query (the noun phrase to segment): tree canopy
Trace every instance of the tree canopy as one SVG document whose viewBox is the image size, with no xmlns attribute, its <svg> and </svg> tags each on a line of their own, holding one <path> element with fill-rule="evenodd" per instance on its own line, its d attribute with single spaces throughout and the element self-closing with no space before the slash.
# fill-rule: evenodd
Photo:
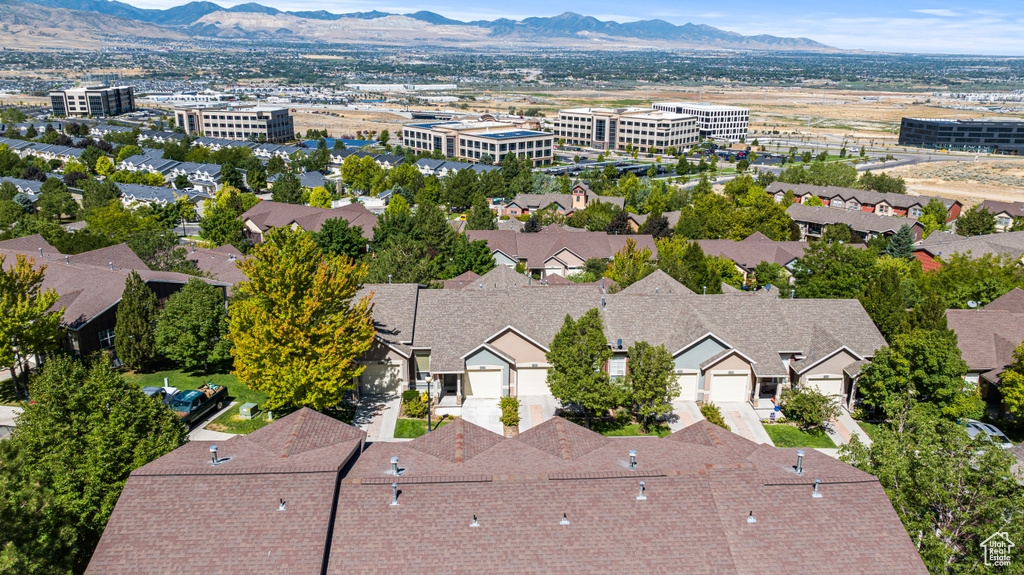
<svg viewBox="0 0 1024 575">
<path fill-rule="evenodd" d="M 574 406 L 581 410 L 589 429 L 591 416 L 614 406 L 616 402 L 616 391 L 611 384 L 608 373 L 602 369 L 612 354 L 607 341 L 600 312 L 596 308 L 588 311 L 576 321 L 567 313 L 562 327 L 553 340 L 545 358 L 553 365 L 548 372 L 547 380 L 552 395 L 564 403 Z"/>
</svg>

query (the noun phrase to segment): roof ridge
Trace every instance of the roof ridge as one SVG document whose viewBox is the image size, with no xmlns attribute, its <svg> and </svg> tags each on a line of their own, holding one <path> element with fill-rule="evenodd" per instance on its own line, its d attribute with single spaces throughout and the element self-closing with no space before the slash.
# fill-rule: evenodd
<svg viewBox="0 0 1024 575">
<path fill-rule="evenodd" d="M 558 437 L 558 443 L 562 459 L 567 461 L 572 459 L 570 449 L 569 451 L 567 435 L 564 424 L 560 419 L 555 422 L 555 427 Z"/>
<path fill-rule="evenodd" d="M 297 420 L 293 427 L 283 448 L 280 455 L 281 458 L 287 458 L 292 450 L 293 446 L 297 439 L 306 417 L 308 413 L 307 411 L 302 411 L 297 416 Z"/>
</svg>

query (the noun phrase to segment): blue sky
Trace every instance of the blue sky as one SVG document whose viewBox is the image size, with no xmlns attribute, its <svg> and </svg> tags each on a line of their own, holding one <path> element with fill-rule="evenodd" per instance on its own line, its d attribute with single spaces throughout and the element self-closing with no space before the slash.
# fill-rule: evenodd
<svg viewBox="0 0 1024 575">
<path fill-rule="evenodd" d="M 341 2 L 319 2 L 315 0 L 255 0 L 282 10 L 326 10 L 337 13 L 377 10 L 400 13 L 428 10 L 459 20 L 492 19 L 503 17 L 518 19 L 530 16 L 550 16 L 569 11 L 620 22 L 658 18 L 677 24 L 689 22 L 708 25 L 748 35 L 757 34 L 807 37 L 839 48 L 887 51 L 1024 55 L 1024 4 L 1018 0 L 1006 0 L 1002 2 L 878 0 L 855 0 L 851 2 L 824 2 L 812 0 L 772 0 L 757 2 L 718 2 L 630 0 L 564 0 L 557 2 L 538 0 L 489 3 L 467 0 L 352 0 Z M 186 3 L 186 0 L 133 0 L 132 4 L 141 7 L 163 8 Z M 218 0 L 218 4 L 229 6 L 252 0 Z"/>
</svg>

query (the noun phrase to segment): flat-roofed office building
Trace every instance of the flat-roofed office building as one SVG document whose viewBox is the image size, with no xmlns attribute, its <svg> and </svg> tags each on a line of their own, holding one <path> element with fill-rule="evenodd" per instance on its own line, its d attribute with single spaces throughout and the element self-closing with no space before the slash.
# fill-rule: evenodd
<svg viewBox="0 0 1024 575">
<path fill-rule="evenodd" d="M 670 147 L 680 149 L 689 148 L 698 141 L 698 133 L 695 116 L 642 108 L 573 108 L 560 110 L 552 132 L 567 145 L 619 150 L 634 149 L 644 153 L 657 151 L 663 152 Z"/>
<path fill-rule="evenodd" d="M 898 145 L 938 149 L 980 152 L 984 153 L 997 152 L 1019 154 L 1024 152 L 1024 119 L 1014 118 L 989 118 L 956 120 L 944 119 L 902 118 Z"/>
<path fill-rule="evenodd" d="M 495 164 L 499 164 L 508 153 L 531 159 L 534 167 L 552 164 L 554 135 L 546 132 L 522 129 L 508 123 L 485 121 L 440 121 L 409 124 L 402 127 L 403 145 L 418 152 L 430 152 L 439 151 L 447 157 L 479 162 L 484 155 L 490 155 Z"/>
<path fill-rule="evenodd" d="M 59 117 L 102 117 L 119 115 L 135 111 L 134 87 L 129 86 L 94 86 L 64 90 L 56 90 L 49 92 L 52 115 Z"/>
<path fill-rule="evenodd" d="M 746 139 L 749 121 L 749 109 L 738 107 L 700 102 L 657 102 L 652 105 L 653 109 L 682 114 L 696 116 L 700 137 L 737 142 Z"/>
<path fill-rule="evenodd" d="M 275 143 L 283 143 L 294 139 L 293 120 L 287 108 L 258 105 L 252 106 L 214 105 L 208 106 L 178 107 L 174 111 L 177 125 L 182 126 L 189 135 L 199 135 L 208 137 L 241 140 L 254 140 Z"/>
</svg>

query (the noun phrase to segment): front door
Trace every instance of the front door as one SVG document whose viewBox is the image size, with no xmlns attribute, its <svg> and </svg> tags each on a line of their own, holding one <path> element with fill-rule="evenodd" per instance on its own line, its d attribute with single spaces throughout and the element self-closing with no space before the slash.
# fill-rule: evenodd
<svg viewBox="0 0 1024 575">
<path fill-rule="evenodd" d="M 443 395 L 455 395 L 457 392 L 457 374 L 443 374 Z"/>
</svg>

